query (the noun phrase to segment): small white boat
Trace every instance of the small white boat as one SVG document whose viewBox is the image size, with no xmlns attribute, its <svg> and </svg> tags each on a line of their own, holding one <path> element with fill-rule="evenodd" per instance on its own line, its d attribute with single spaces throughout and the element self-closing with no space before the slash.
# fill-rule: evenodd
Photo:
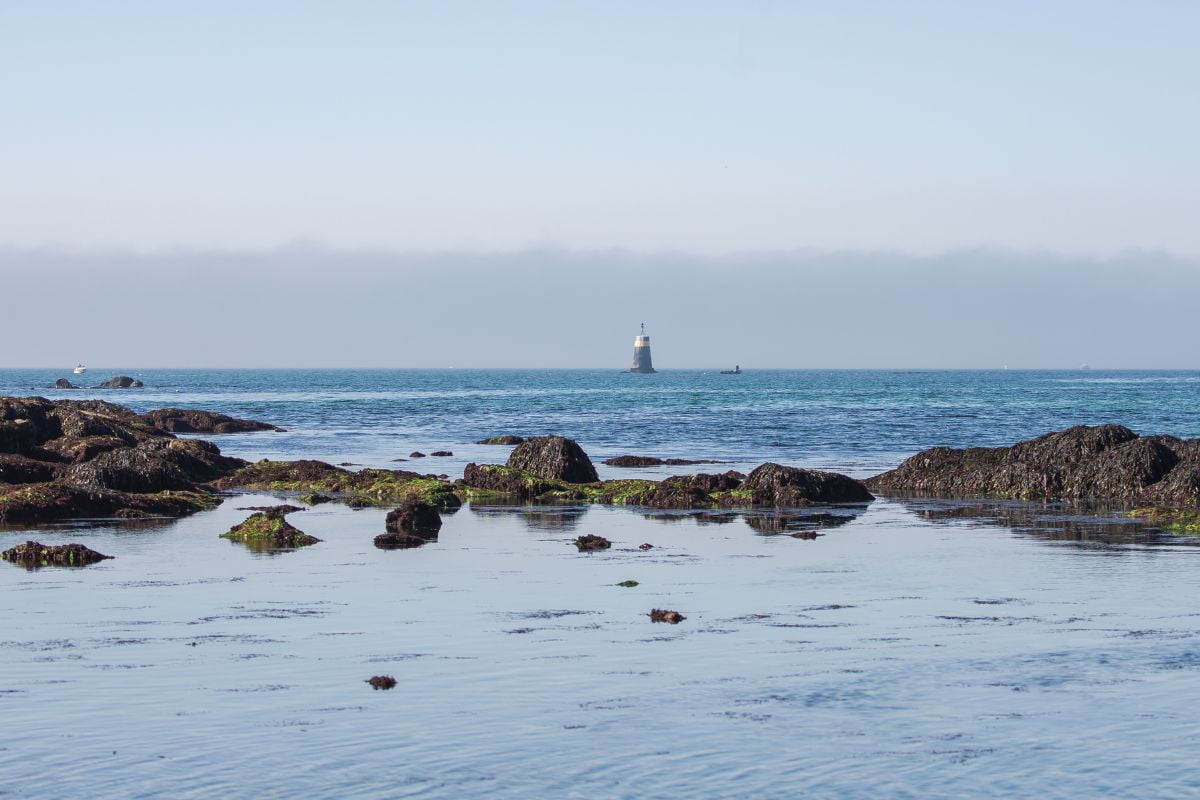
<svg viewBox="0 0 1200 800">
<path fill-rule="evenodd" d="M 83 364 L 79 364 L 73 369 L 74 374 L 82 374 L 87 371 L 87 367 Z"/>
</svg>

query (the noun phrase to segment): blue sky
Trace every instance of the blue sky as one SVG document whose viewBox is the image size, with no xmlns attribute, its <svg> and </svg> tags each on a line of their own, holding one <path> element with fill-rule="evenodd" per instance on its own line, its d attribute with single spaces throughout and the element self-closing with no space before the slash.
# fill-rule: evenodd
<svg viewBox="0 0 1200 800">
<path fill-rule="evenodd" d="M 64 2 L 0 1 L 0 246 L 82 249 L 269 249 L 300 240 L 348 250 L 482 252 L 554 247 L 575 250 L 683 251 L 700 255 L 804 249 L 932 253 L 979 245 L 1103 255 L 1134 247 L 1200 256 L 1200 182 L 1197 36 L 1200 4 L 1185 2 L 477 2 Z"/>
</svg>

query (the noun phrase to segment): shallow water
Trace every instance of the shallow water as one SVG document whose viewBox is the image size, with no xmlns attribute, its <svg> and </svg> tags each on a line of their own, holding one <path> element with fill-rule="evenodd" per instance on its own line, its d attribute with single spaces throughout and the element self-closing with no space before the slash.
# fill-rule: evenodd
<svg viewBox="0 0 1200 800">
<path fill-rule="evenodd" d="M 879 500 L 865 508 L 811 509 L 798 518 L 771 515 L 646 513 L 614 508 L 465 508 L 447 517 L 438 541 L 416 550 L 377 551 L 371 538 L 383 529 L 384 510 L 325 505 L 288 518 L 323 542 L 302 550 L 265 556 L 216 537 L 268 496 L 232 496 L 218 509 L 161 526 L 68 526 L 36 532 L 42 542 L 79 541 L 118 558 L 85 568 L 27 571 L 0 563 L 0 714 L 7 735 L 0 742 L 0 796 L 40 798 L 217 797 L 902 797 L 1027 796 L 1194 797 L 1200 790 L 1200 772 L 1190 751 L 1200 729 L 1193 706 L 1200 693 L 1200 611 L 1196 607 L 1200 546 L 1123 520 L 1022 504 Z M 580 533 L 600 533 L 615 541 L 610 551 L 581 555 L 569 542 Z M 688 617 L 680 625 L 653 624 L 646 615 L 654 607 L 677 609 Z M 363 681 L 378 673 L 396 676 L 396 689 L 376 692 Z M 5 531 L 0 548 L 28 538 L 22 531 Z M 817 531 L 814 541 L 791 537 L 797 529 Z"/>
</svg>

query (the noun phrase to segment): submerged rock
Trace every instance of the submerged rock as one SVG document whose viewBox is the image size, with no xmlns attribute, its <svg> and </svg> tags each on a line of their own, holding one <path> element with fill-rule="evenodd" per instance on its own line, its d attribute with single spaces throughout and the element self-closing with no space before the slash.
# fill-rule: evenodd
<svg viewBox="0 0 1200 800">
<path fill-rule="evenodd" d="M 218 413 L 194 409 L 166 408 L 145 413 L 142 417 L 148 424 L 159 430 L 175 433 L 202 433 L 225 434 L 259 431 L 277 431 L 282 430 L 267 423 L 251 420 L 239 419 Z"/>
<path fill-rule="evenodd" d="M 476 442 L 477 444 L 486 445 L 517 445 L 522 443 L 526 440 L 522 437 L 513 435 L 501 435 L 487 438 Z"/>
<path fill-rule="evenodd" d="M 374 546 L 380 549 L 403 549 L 419 547 L 428 543 L 429 539 L 418 535 L 401 531 L 394 531 L 379 535 L 374 538 Z"/>
<path fill-rule="evenodd" d="M 414 451 L 409 454 L 409 458 L 423 458 L 427 456 L 419 451 Z"/>
<path fill-rule="evenodd" d="M 886 493 L 949 497 L 987 497 L 1025 499 L 1103 500 L 1127 503 L 1151 502 L 1185 506 L 1200 504 L 1200 440 L 1182 440 L 1168 436 L 1140 436 L 1122 425 L 1077 426 L 1005 447 L 956 449 L 940 447 L 923 451 L 903 462 L 899 467 L 867 480 L 869 487 Z"/>
<path fill-rule="evenodd" d="M 593 551 L 611 548 L 611 541 L 601 536 L 589 534 L 577 538 L 574 543 L 580 552 Z"/>
<path fill-rule="evenodd" d="M 31 540 L 0 553 L 0 558 L 30 568 L 49 566 L 82 566 L 113 558 L 90 549 L 83 545 L 75 543 L 55 546 L 48 546 Z"/>
<path fill-rule="evenodd" d="M 721 461 L 704 459 L 697 460 L 674 458 L 663 459 L 655 457 L 632 455 L 622 455 L 605 460 L 603 464 L 611 466 L 629 468 L 665 465 L 674 466 L 684 465 L 717 464 L 726 463 Z"/>
<path fill-rule="evenodd" d="M 133 388 L 141 388 L 145 385 L 141 381 L 127 376 L 116 376 L 98 385 L 96 388 L 116 389 Z"/>
<path fill-rule="evenodd" d="M 245 544 L 253 549 L 262 550 L 291 549 L 311 545 L 322 541 L 295 528 L 284 519 L 284 515 L 295 508 L 291 506 L 278 506 L 252 515 L 240 524 L 234 526 L 220 537 Z"/>
<path fill-rule="evenodd" d="M 640 585 L 638 581 L 634 580 L 626 580 L 616 584 L 616 586 L 624 588 L 632 588 L 636 587 Z"/>
<path fill-rule="evenodd" d="M 398 682 L 393 676 L 381 675 L 383 676 L 374 676 L 367 681 L 375 690 L 389 690 L 395 687 Z"/>
<path fill-rule="evenodd" d="M 594 466 L 584 451 L 575 441 L 559 436 L 545 436 L 532 438 L 520 444 L 514 449 L 507 462 L 508 467 L 520 470 L 545 479 L 573 483 L 596 483 L 599 479 Z"/>
<path fill-rule="evenodd" d="M 673 624 L 677 624 L 687 618 L 685 616 L 676 611 L 660 609 L 655 608 L 648 614 L 652 622 L 663 622 Z"/>
<path fill-rule="evenodd" d="M 429 455 L 433 457 L 448 457 L 453 456 L 453 452 L 444 450 L 440 450 L 436 451 L 432 451 Z"/>
<path fill-rule="evenodd" d="M 438 509 L 430 504 L 413 500 L 388 513 L 385 524 L 387 532 L 400 532 L 418 535 L 426 537 L 436 537 L 442 525 L 442 521 Z"/>
<path fill-rule="evenodd" d="M 639 545 L 639 549 L 644 551 L 649 550 L 654 548 L 654 545 L 648 543 L 644 543 Z"/>
<path fill-rule="evenodd" d="M 299 496 L 297 499 L 306 504 L 311 506 L 331 502 L 334 498 L 315 492 L 309 492 Z"/>
</svg>

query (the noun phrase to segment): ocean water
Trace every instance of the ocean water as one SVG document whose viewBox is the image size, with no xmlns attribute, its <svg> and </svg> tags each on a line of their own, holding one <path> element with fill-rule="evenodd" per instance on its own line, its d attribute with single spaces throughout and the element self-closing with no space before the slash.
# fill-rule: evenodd
<svg viewBox="0 0 1200 800">
<path fill-rule="evenodd" d="M 446 517 L 438 540 L 414 551 L 376 550 L 386 510 L 321 505 L 288 518 L 323 541 L 299 551 L 260 555 L 217 536 L 272 496 L 235 493 L 214 510 L 173 522 L 79 521 L 32 530 L 0 530 L 0 549 L 32 537 L 47 543 L 79 541 L 117 558 L 87 568 L 27 570 L 0 563 L 0 798 L 391 798 L 1196 797 L 1200 781 L 1191 745 L 1200 733 L 1199 542 L 1144 526 L 1118 513 L 1025 503 L 879 499 L 868 505 L 781 512 L 663 512 L 628 508 L 468 506 Z M 1121 422 L 1140 432 L 1197 436 L 1199 373 L 837 372 L 661 373 L 650 377 L 598 371 L 293 372 L 123 370 L 146 381 L 146 390 L 36 394 L 104 397 L 142 409 L 183 404 L 272 421 L 289 432 L 217 437 L 222 450 L 246 457 L 304 457 L 459 474 L 466 460 L 502 461 L 509 449 L 470 444 L 488 434 L 557 432 L 577 438 L 596 460 L 620 453 L 724 459 L 741 469 L 768 460 L 871 475 L 930 445 L 1003 444 L 1075 423 Z M 0 370 L 0 394 L 26 394 L 63 376 L 61 372 Z M 585 532 L 613 539 L 610 551 L 579 554 L 570 541 Z M 646 614 L 655 607 L 683 612 L 680 625 L 653 624 Z M 394 462 L 413 451 L 445 448 L 455 456 Z M 396 689 L 377 692 L 364 682 L 378 673 L 396 677 Z M 678 467 L 634 472 L 602 467 L 603 474 L 670 474 Z"/>
</svg>

